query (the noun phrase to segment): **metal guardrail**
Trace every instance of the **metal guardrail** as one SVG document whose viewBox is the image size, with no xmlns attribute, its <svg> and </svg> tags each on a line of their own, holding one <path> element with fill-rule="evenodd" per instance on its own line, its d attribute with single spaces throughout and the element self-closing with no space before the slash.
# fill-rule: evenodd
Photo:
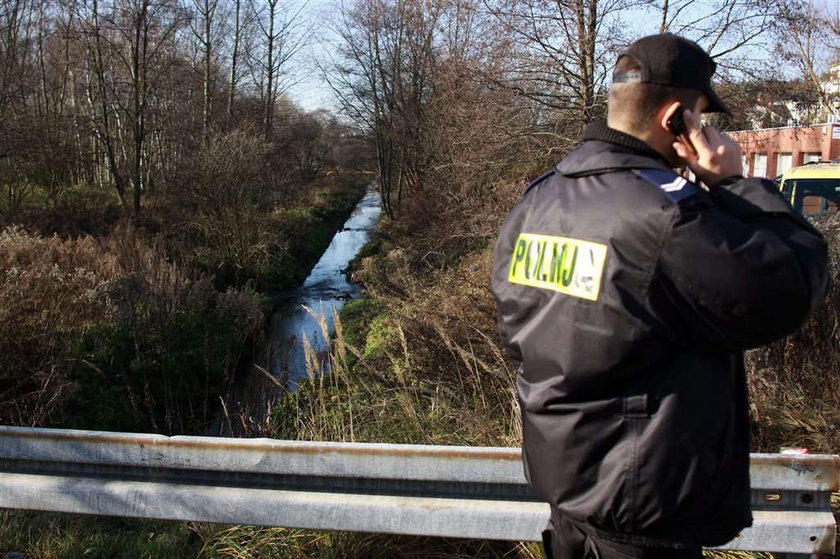
<svg viewBox="0 0 840 559">
<path fill-rule="evenodd" d="M 519 449 L 377 444 L 303 442 L 262 439 L 235 439 L 22 428 L 0 426 L 0 507 L 7 508 L 208 522 L 500 540 L 537 541 L 548 519 L 548 506 L 532 498 L 522 472 Z M 721 549 L 780 552 L 805 555 L 834 553 L 836 526 L 830 508 L 830 492 L 840 490 L 840 457 L 832 455 L 799 456 L 755 454 L 750 457 L 755 525 Z"/>
</svg>

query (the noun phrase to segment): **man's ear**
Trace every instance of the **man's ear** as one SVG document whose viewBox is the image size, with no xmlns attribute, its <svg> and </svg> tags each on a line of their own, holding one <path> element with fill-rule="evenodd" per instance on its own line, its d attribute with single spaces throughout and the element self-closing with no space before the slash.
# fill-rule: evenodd
<svg viewBox="0 0 840 559">
<path fill-rule="evenodd" d="M 680 101 L 675 101 L 667 105 L 664 105 L 662 109 L 660 109 L 659 122 L 662 129 L 670 133 L 673 133 L 669 127 L 668 122 L 677 110 L 681 105 Z"/>
</svg>

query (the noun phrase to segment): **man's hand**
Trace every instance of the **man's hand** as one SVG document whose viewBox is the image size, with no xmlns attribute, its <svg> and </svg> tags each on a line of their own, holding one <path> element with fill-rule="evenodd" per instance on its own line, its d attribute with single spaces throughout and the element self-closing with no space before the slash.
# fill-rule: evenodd
<svg viewBox="0 0 840 559">
<path fill-rule="evenodd" d="M 683 137 L 674 142 L 673 146 L 678 155 L 683 159 L 694 174 L 711 189 L 726 177 L 742 175 L 743 171 L 740 146 L 735 141 L 711 127 L 702 128 L 698 116 L 686 108 L 684 112 L 684 117 L 687 129 L 687 135 L 693 149 L 687 146 Z"/>
</svg>

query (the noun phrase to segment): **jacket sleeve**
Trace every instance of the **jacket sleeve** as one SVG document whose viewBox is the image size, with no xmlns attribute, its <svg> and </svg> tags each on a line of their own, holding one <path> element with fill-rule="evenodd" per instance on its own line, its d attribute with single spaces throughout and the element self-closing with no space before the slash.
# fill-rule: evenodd
<svg viewBox="0 0 840 559">
<path fill-rule="evenodd" d="M 708 195 L 703 194 L 678 206 L 672 227 L 663 244 L 655 276 L 650 289 L 650 300 L 655 314 L 668 334 L 691 344 L 695 350 L 734 351 L 756 347 L 786 336 L 802 325 L 825 296 L 827 285 L 827 246 L 822 236 L 807 220 L 796 214 L 769 180 L 738 178 L 725 181 Z"/>
</svg>

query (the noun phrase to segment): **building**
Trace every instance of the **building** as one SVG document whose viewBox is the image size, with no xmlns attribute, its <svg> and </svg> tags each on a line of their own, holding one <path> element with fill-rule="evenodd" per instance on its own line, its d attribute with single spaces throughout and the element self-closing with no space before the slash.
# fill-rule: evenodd
<svg viewBox="0 0 840 559">
<path fill-rule="evenodd" d="M 812 161 L 827 161 L 840 159 L 840 124 L 827 123 L 817 125 L 793 127 L 785 127 L 731 132 L 727 133 L 741 145 L 745 175 L 773 179 L 788 169 Z"/>
<path fill-rule="evenodd" d="M 836 97 L 840 94 L 840 62 L 835 62 L 830 65 L 828 73 L 821 79 L 821 84 L 824 92 L 829 95 Z"/>
<path fill-rule="evenodd" d="M 840 60 L 831 63 L 828 71 L 819 78 L 818 97 L 821 101 L 814 100 L 810 103 L 793 99 L 773 105 L 755 107 L 765 123 L 786 123 L 786 126 L 739 131 L 728 133 L 741 145 L 745 175 L 773 179 L 783 174 L 786 170 L 814 161 L 827 161 L 840 160 Z M 825 124 L 803 125 L 802 122 L 813 122 L 823 120 Z"/>
</svg>

